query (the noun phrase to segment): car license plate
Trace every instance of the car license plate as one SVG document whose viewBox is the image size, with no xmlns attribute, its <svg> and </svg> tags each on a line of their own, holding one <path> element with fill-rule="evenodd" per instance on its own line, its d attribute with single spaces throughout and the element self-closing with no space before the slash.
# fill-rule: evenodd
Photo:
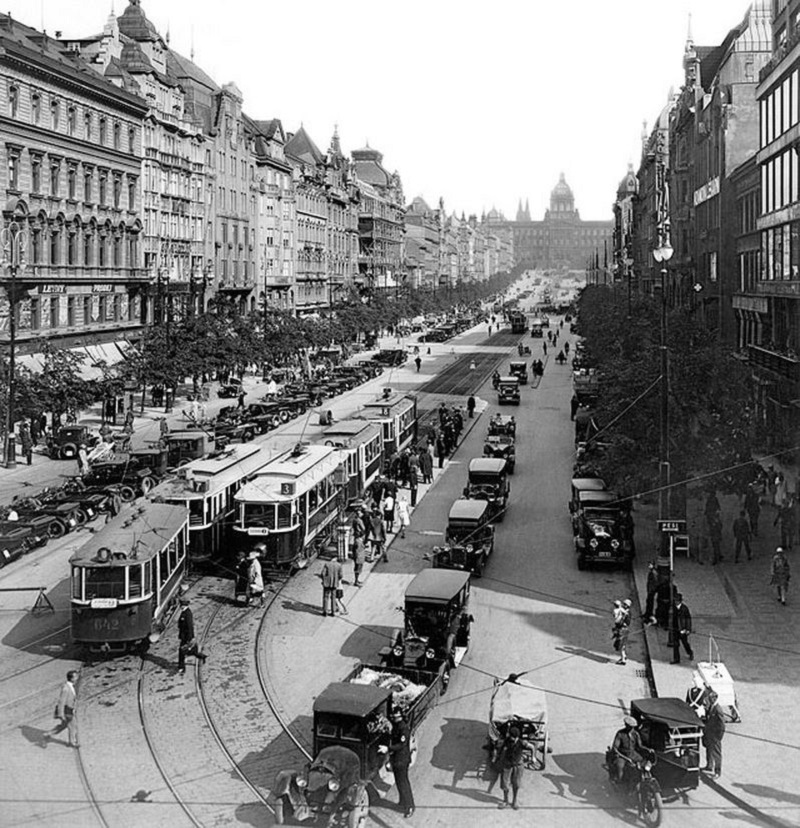
<svg viewBox="0 0 800 828">
<path fill-rule="evenodd" d="M 612 557 L 611 556 L 611 552 L 607 550 L 601 550 L 599 553 L 599 557 L 608 558 Z"/>
</svg>

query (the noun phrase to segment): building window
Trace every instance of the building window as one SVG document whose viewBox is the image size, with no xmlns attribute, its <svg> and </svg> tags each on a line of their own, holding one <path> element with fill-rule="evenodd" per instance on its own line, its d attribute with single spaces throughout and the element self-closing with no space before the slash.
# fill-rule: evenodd
<svg viewBox="0 0 800 828">
<path fill-rule="evenodd" d="M 60 233 L 58 227 L 52 227 L 50 235 L 50 265 L 56 265 L 60 264 L 59 246 L 60 244 Z"/>
<path fill-rule="evenodd" d="M 99 203 L 102 207 L 106 205 L 107 188 L 107 174 L 105 171 L 101 171 L 99 175 Z"/>
<path fill-rule="evenodd" d="M 133 177 L 129 176 L 127 181 L 128 191 L 128 207 L 129 211 L 134 211 L 136 206 L 136 199 L 137 179 Z"/>
<path fill-rule="evenodd" d="M 41 300 L 37 297 L 33 297 L 31 300 L 31 330 L 38 330 L 41 326 Z"/>
<path fill-rule="evenodd" d="M 42 158 L 41 156 L 31 154 L 31 187 L 32 193 L 37 194 L 41 193 L 41 174 Z"/>
<path fill-rule="evenodd" d="M 107 321 L 107 295 L 100 295 L 98 303 L 98 320 L 102 323 Z"/>
<path fill-rule="evenodd" d="M 84 136 L 87 141 L 91 140 L 92 134 L 92 116 L 91 112 L 87 111 L 84 114 Z"/>
<path fill-rule="evenodd" d="M 19 190 L 20 178 L 20 154 L 18 149 L 14 148 L 7 148 L 8 158 L 8 174 L 9 188 L 13 190 Z"/>
<path fill-rule="evenodd" d="M 107 263 L 107 235 L 103 231 L 98 238 L 98 267 L 105 267 Z"/>
<path fill-rule="evenodd" d="M 59 128 L 60 118 L 60 102 L 56 99 L 52 99 L 50 104 L 51 114 L 51 126 L 53 130 L 57 130 Z"/>
<path fill-rule="evenodd" d="M 74 106 L 70 106 L 67 111 L 67 131 L 70 136 L 75 135 L 76 125 L 76 110 Z"/>
<path fill-rule="evenodd" d="M 107 134 L 107 122 L 105 118 L 101 118 L 99 122 L 99 144 L 104 146 L 106 144 Z"/>
<path fill-rule="evenodd" d="M 60 298 L 57 296 L 52 296 L 50 300 L 50 327 L 55 328 L 59 327 L 60 321 Z"/>
<path fill-rule="evenodd" d="M 136 130 L 134 127 L 130 127 L 128 133 L 128 143 L 129 153 L 134 154 L 136 146 Z"/>
<path fill-rule="evenodd" d="M 42 232 L 41 228 L 33 227 L 31 236 L 33 264 L 41 264 L 42 260 Z"/>
<path fill-rule="evenodd" d="M 76 229 L 71 229 L 67 238 L 67 264 L 74 267 L 77 263 L 78 233 Z"/>
<path fill-rule="evenodd" d="M 113 128 L 113 148 L 119 150 L 121 145 L 121 127 L 119 122 L 115 122 Z"/>
<path fill-rule="evenodd" d="M 84 201 L 88 203 L 92 203 L 92 186 L 93 172 L 92 168 L 84 167 L 83 178 L 84 176 Z"/>
<path fill-rule="evenodd" d="M 59 197 L 60 185 L 60 161 L 55 160 L 51 160 L 50 171 L 50 193 L 52 197 Z"/>
<path fill-rule="evenodd" d="M 76 326 L 76 298 L 73 296 L 69 296 L 67 299 L 67 326 L 72 327 Z"/>
<path fill-rule="evenodd" d="M 114 267 L 121 267 L 122 261 L 122 240 L 120 234 L 116 233 L 113 239 L 113 263 Z"/>
<path fill-rule="evenodd" d="M 15 119 L 18 115 L 19 105 L 19 91 L 18 87 L 11 85 L 8 90 L 9 106 L 9 112 L 11 117 Z"/>
<path fill-rule="evenodd" d="M 122 187 L 121 174 L 115 172 L 113 182 L 113 205 L 116 210 L 120 208 L 121 195 Z"/>
<path fill-rule="evenodd" d="M 34 92 L 31 97 L 31 102 L 32 122 L 37 125 L 40 123 L 41 115 L 41 97 L 39 93 Z"/>
<path fill-rule="evenodd" d="M 67 198 L 71 200 L 76 200 L 76 183 L 77 171 L 75 166 L 69 165 L 67 173 L 67 182 L 68 186 L 67 191 Z"/>
<path fill-rule="evenodd" d="M 84 295 L 82 300 L 83 310 L 82 316 L 83 318 L 83 324 L 87 326 L 91 323 L 92 319 L 91 309 L 92 307 L 92 297 L 89 295 Z"/>
<path fill-rule="evenodd" d="M 93 235 L 91 229 L 89 228 L 84 230 L 83 237 L 83 262 L 84 266 L 88 267 L 92 265 L 91 256 L 92 243 Z"/>
</svg>

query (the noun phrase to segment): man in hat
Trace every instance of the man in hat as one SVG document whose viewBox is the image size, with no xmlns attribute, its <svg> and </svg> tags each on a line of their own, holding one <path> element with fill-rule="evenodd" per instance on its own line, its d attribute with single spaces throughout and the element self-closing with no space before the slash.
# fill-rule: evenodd
<svg viewBox="0 0 800 828">
<path fill-rule="evenodd" d="M 336 591 L 341 587 L 342 571 L 342 567 L 338 559 L 327 560 L 324 565 L 320 576 L 322 581 L 323 591 L 323 616 L 328 617 L 328 607 L 330 607 L 330 615 L 335 616 L 336 600 Z"/>
<path fill-rule="evenodd" d="M 615 619 L 617 619 L 614 630 L 615 648 L 620 654 L 617 664 L 624 665 L 627 663 L 627 646 L 631 621 L 631 608 L 632 604 L 631 599 L 625 599 L 621 604 L 619 608 L 620 611 L 618 617 L 615 609 Z"/>
<path fill-rule="evenodd" d="M 265 544 L 258 544 L 249 554 L 248 577 L 248 588 L 249 592 L 248 605 L 254 605 L 258 600 L 258 605 L 264 607 L 264 586 L 263 575 L 260 560 L 260 555 L 267 550 Z"/>
<path fill-rule="evenodd" d="M 626 767 L 630 764 L 637 764 L 643 760 L 643 747 L 640 735 L 637 729 L 637 720 L 629 715 L 624 717 L 623 722 L 624 727 L 616 733 L 612 746 L 614 757 L 617 781 L 622 783 Z"/>
<path fill-rule="evenodd" d="M 415 810 L 415 801 L 408 776 L 408 772 L 411 761 L 411 733 L 409 725 L 400 709 L 395 707 L 391 715 L 392 729 L 389 747 L 384 746 L 384 753 L 388 751 L 399 795 L 399 809 L 403 811 L 404 817 L 410 818 Z"/>
<path fill-rule="evenodd" d="M 710 772 L 715 779 L 721 776 L 722 754 L 721 746 L 726 727 L 723 712 L 719 704 L 717 692 L 711 691 L 707 697 L 707 708 L 703 736 L 703 743 L 706 748 L 707 763 L 703 770 Z"/>
<path fill-rule="evenodd" d="M 676 593 L 673 614 L 673 657 L 671 663 L 676 664 L 680 663 L 680 645 L 682 644 L 690 660 L 694 660 L 693 650 L 689 641 L 689 636 L 692 631 L 692 617 L 689 608 L 683 602 L 683 597 L 681 593 Z"/>
<path fill-rule="evenodd" d="M 78 671 L 70 670 L 66 675 L 66 680 L 61 688 L 56 708 L 56 717 L 61 721 L 55 728 L 44 736 L 44 740 L 48 741 L 51 737 L 67 729 L 70 746 L 79 748 L 76 713 L 77 701 L 76 685 L 78 678 Z"/>
<path fill-rule="evenodd" d="M 181 596 L 180 601 L 181 610 L 178 622 L 179 642 L 178 669 L 181 674 L 185 674 L 185 660 L 187 655 L 192 655 L 199 659 L 204 663 L 207 659 L 207 655 L 199 651 L 197 642 L 195 636 L 193 614 L 190 605 L 190 598 Z"/>
<path fill-rule="evenodd" d="M 521 738 L 521 733 L 518 727 L 512 725 L 508 730 L 505 738 L 501 744 L 497 756 L 497 769 L 500 775 L 500 783 L 503 794 L 503 802 L 498 806 L 502 809 L 509 807 L 508 794 L 510 787 L 512 794 L 511 808 L 518 810 L 518 795 L 523 776 L 525 751 L 532 751 L 534 746 Z"/>
</svg>

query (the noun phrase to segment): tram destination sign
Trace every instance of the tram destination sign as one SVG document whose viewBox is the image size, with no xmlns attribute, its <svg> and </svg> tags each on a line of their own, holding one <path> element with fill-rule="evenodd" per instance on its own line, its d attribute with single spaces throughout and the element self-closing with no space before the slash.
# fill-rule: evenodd
<svg viewBox="0 0 800 828">
<path fill-rule="evenodd" d="M 658 520 L 657 523 L 659 530 L 664 533 L 682 533 L 686 531 L 686 520 Z"/>
</svg>

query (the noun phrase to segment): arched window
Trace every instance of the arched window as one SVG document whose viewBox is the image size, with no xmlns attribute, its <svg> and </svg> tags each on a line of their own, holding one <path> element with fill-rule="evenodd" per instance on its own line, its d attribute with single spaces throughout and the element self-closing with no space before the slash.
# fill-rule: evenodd
<svg viewBox="0 0 800 828">
<path fill-rule="evenodd" d="M 76 110 L 74 106 L 70 106 L 67 111 L 67 131 L 69 135 L 74 135 L 76 130 Z"/>
<path fill-rule="evenodd" d="M 40 93 L 34 92 L 31 97 L 31 102 L 32 122 L 39 125 L 41 116 L 41 98 Z"/>
<path fill-rule="evenodd" d="M 113 240 L 113 266 L 118 268 L 122 266 L 122 230 L 118 230 L 114 233 Z"/>
<path fill-rule="evenodd" d="M 54 223 L 51 228 L 50 235 L 50 265 L 59 265 L 61 262 L 60 248 L 61 240 L 61 227 L 60 223 Z"/>
<path fill-rule="evenodd" d="M 128 137 L 129 153 L 135 153 L 136 141 L 136 131 L 135 127 L 130 127 L 128 133 Z"/>
<path fill-rule="evenodd" d="M 92 249 L 94 238 L 94 227 L 90 225 L 84 230 L 83 237 L 83 265 L 87 267 L 92 266 Z"/>
</svg>

